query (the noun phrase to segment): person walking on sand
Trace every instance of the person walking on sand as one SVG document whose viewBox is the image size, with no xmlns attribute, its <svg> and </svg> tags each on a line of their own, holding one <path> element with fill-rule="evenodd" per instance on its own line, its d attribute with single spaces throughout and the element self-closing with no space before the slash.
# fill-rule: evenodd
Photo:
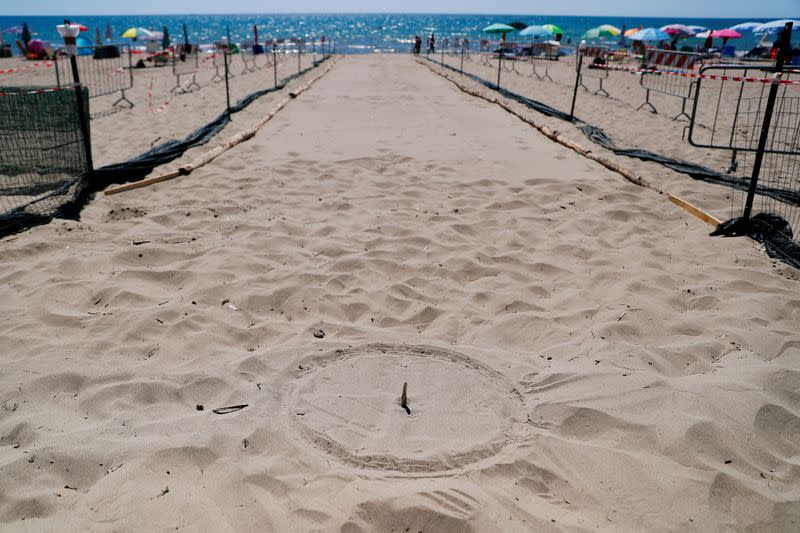
<svg viewBox="0 0 800 533">
<path fill-rule="evenodd" d="M 436 41 L 435 34 L 431 33 L 428 40 L 428 53 L 431 54 L 435 53 L 435 49 Z"/>
</svg>

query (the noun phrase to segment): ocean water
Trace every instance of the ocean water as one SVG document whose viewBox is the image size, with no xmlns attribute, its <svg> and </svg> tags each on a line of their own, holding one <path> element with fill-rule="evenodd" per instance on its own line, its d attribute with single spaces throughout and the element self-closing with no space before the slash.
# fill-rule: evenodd
<svg viewBox="0 0 800 533">
<path fill-rule="evenodd" d="M 107 21 L 111 23 L 117 41 L 125 41 L 117 37 L 128 27 L 141 27 L 158 30 L 167 27 L 172 38 L 182 40 L 182 25 L 186 25 L 191 42 L 204 44 L 219 40 L 229 30 L 234 42 L 252 38 L 254 24 L 258 26 L 259 39 L 325 36 L 336 40 L 338 53 L 391 53 L 408 52 L 415 35 L 425 36 L 433 30 L 437 37 L 466 37 L 474 41 L 487 36 L 480 29 L 491 23 L 520 21 L 527 25 L 553 23 L 562 28 L 565 33 L 563 40 L 577 42 L 585 31 L 601 24 L 611 24 L 618 27 L 659 27 L 672 23 L 703 26 L 713 29 L 726 28 L 746 20 L 739 19 L 600 17 L 515 15 L 348 14 L 236 14 L 232 15 L 142 15 L 120 16 L 87 16 L 71 17 L 72 22 L 80 22 L 89 28 L 87 38 L 94 42 L 96 26 L 104 33 Z M 0 16 L 0 30 L 27 22 L 34 37 L 55 43 L 61 42 L 55 26 L 62 23 L 64 17 Z M 731 41 L 740 51 L 754 47 L 759 38 L 748 33 L 741 39 Z M 690 44 L 700 43 L 699 39 L 689 39 Z M 13 35 L 5 34 L 6 40 L 14 39 Z M 769 19 L 749 19 L 757 22 Z"/>
</svg>

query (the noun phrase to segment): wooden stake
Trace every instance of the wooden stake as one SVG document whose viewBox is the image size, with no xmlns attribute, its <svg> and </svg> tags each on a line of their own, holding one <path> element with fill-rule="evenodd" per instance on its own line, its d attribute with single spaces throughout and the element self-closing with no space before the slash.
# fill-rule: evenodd
<svg viewBox="0 0 800 533">
<path fill-rule="evenodd" d="M 400 404 L 401 402 L 401 407 L 406 410 L 407 414 L 411 414 L 410 408 L 408 407 L 407 402 L 407 382 L 404 382 Z"/>
<path fill-rule="evenodd" d="M 668 193 L 669 200 L 675 204 L 685 209 L 693 215 L 711 225 L 715 227 L 719 225 L 722 221 L 705 212 L 696 206 L 678 197 Z"/>
</svg>

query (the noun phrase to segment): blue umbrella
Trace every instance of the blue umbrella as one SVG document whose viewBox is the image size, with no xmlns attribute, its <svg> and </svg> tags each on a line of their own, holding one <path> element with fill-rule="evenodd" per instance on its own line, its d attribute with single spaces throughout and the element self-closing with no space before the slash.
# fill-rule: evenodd
<svg viewBox="0 0 800 533">
<path fill-rule="evenodd" d="M 696 34 L 704 32 L 708 30 L 708 28 L 698 25 L 688 25 L 687 27 L 694 33 Z"/>
<path fill-rule="evenodd" d="M 730 27 L 729 29 L 735 30 L 740 33 L 745 32 L 749 32 L 753 31 L 756 27 L 760 26 L 764 23 L 756 22 L 745 22 Z"/>
<path fill-rule="evenodd" d="M 783 30 L 784 27 L 787 22 L 793 22 L 793 31 L 800 31 L 800 20 L 785 19 L 781 19 L 762 24 L 752 29 L 753 33 L 767 33 L 771 34 L 778 33 Z"/>
<path fill-rule="evenodd" d="M 643 41 L 663 41 L 671 39 L 670 35 L 664 31 L 654 28 L 646 28 L 637 32 L 628 38 L 632 40 Z"/>
<path fill-rule="evenodd" d="M 519 36 L 525 36 L 537 38 L 544 37 L 548 38 L 554 35 L 547 29 L 542 26 L 536 25 L 531 25 L 519 32 Z"/>
</svg>

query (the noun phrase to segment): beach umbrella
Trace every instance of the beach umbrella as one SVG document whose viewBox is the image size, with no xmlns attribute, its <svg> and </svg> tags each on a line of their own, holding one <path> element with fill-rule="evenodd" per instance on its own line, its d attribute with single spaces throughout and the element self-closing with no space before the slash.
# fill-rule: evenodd
<svg viewBox="0 0 800 533">
<path fill-rule="evenodd" d="M 107 41 L 109 41 L 113 40 L 113 30 L 111 24 L 107 21 L 105 32 L 105 37 Z"/>
<path fill-rule="evenodd" d="M 543 27 L 549 31 L 554 35 L 563 35 L 564 31 L 559 27 L 553 24 L 544 24 Z"/>
<path fill-rule="evenodd" d="M 166 49 L 170 47 L 170 40 L 169 36 L 168 29 L 165 25 L 163 28 L 162 47 L 164 49 Z"/>
<path fill-rule="evenodd" d="M 519 31 L 525 29 L 528 25 L 520 21 L 515 21 L 508 24 L 508 25 Z"/>
<path fill-rule="evenodd" d="M 705 27 L 698 25 L 688 25 L 687 27 L 695 34 L 707 31 L 709 29 Z"/>
<path fill-rule="evenodd" d="M 628 37 L 632 40 L 645 41 L 665 41 L 670 39 L 670 35 L 665 32 L 655 28 L 646 28 L 641 30 Z"/>
<path fill-rule="evenodd" d="M 765 23 L 752 29 L 753 33 L 763 33 L 774 34 L 782 31 L 786 23 L 791 22 L 793 23 L 792 31 L 800 31 L 800 20 L 786 19 L 781 19 Z"/>
<path fill-rule="evenodd" d="M 685 38 L 693 36 L 696 32 L 687 26 L 680 24 L 672 24 L 661 27 L 660 30 L 675 38 Z"/>
<path fill-rule="evenodd" d="M 553 34 L 542 26 L 537 25 L 533 25 L 526 28 L 519 32 L 520 36 L 532 37 L 534 38 L 545 37 L 547 38 L 552 37 Z"/>
<path fill-rule="evenodd" d="M 716 30 L 711 32 L 711 36 L 712 38 L 733 39 L 741 38 L 743 36 L 738 32 L 731 29 L 724 29 L 720 30 Z"/>
<path fill-rule="evenodd" d="M 142 39 L 146 37 L 150 37 L 154 34 L 151 31 L 140 27 L 135 27 L 125 30 L 121 35 L 122 38 L 137 39 Z"/>
<path fill-rule="evenodd" d="M 24 27 L 20 26 L 10 26 L 12 27 L 5 28 L 2 33 L 16 34 L 18 35 L 22 33 Z"/>
<path fill-rule="evenodd" d="M 608 24 L 605 24 L 598 26 L 598 28 L 612 32 L 614 35 L 618 35 L 621 33 L 621 29 L 615 26 Z"/>
<path fill-rule="evenodd" d="M 514 27 L 504 24 L 499 23 L 495 23 L 483 28 L 482 32 L 493 34 L 504 34 L 516 31 Z"/>
<path fill-rule="evenodd" d="M 257 46 L 258 43 L 258 34 L 257 25 L 254 24 L 253 29 L 254 41 Z"/>
<path fill-rule="evenodd" d="M 730 27 L 729 29 L 731 29 L 741 33 L 742 32 L 751 32 L 757 27 L 762 25 L 764 23 L 756 22 L 745 22 Z"/>
<path fill-rule="evenodd" d="M 639 31 L 643 29 L 642 28 L 641 26 L 637 28 L 632 28 L 625 31 L 623 35 L 626 37 L 629 37 L 633 35 Z"/>
<path fill-rule="evenodd" d="M 80 23 L 72 22 L 69 23 L 71 24 L 69 25 L 78 27 L 81 32 L 86 32 L 88 31 L 88 27 Z"/>
<path fill-rule="evenodd" d="M 96 41 L 96 45 L 100 46 L 101 45 L 103 44 L 101 31 L 99 27 L 96 27 L 95 37 Z"/>
<path fill-rule="evenodd" d="M 185 24 L 183 24 L 182 30 L 183 28 L 184 42 L 185 48 L 188 49 L 189 47 L 189 43 L 188 32 Z"/>
<path fill-rule="evenodd" d="M 159 41 L 163 41 L 164 37 L 164 33 L 162 32 L 150 30 L 150 35 L 141 37 L 141 40 L 146 41 L 152 41 L 156 42 Z"/>
<path fill-rule="evenodd" d="M 620 34 L 619 29 L 615 32 L 607 28 L 600 27 L 596 27 L 589 30 L 583 34 L 582 38 L 591 40 L 596 39 L 601 39 L 605 37 L 613 37 Z"/>
</svg>

